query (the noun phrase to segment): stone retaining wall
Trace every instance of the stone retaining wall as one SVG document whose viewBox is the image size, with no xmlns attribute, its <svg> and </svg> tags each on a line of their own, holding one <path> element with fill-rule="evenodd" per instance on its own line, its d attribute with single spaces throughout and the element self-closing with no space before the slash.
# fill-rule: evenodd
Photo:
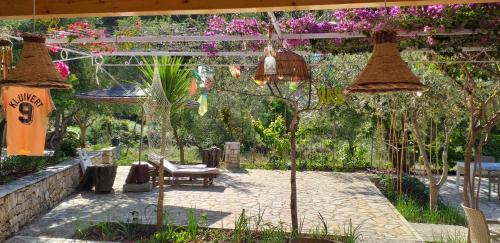
<svg viewBox="0 0 500 243">
<path fill-rule="evenodd" d="M 80 160 L 77 158 L 68 160 L 56 165 L 51 166 L 46 169 L 10 182 L 0 186 L 0 243 L 6 239 L 43 212 L 52 208 L 76 190 L 82 176 L 82 172 L 79 164 Z M 103 157 L 103 152 L 92 152 L 89 156 L 93 164 L 98 164 L 102 163 Z"/>
</svg>

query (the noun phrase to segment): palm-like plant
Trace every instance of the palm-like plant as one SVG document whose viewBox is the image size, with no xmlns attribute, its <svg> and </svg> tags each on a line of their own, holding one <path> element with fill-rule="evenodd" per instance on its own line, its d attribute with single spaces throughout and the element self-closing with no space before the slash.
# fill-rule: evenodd
<svg viewBox="0 0 500 243">
<path fill-rule="evenodd" d="M 176 57 L 164 56 L 158 58 L 158 69 L 162 86 L 167 99 L 172 104 L 171 111 L 172 114 L 182 109 L 189 98 L 189 90 L 191 70 L 183 66 L 185 60 L 181 57 Z M 140 69 L 147 82 L 145 85 L 146 90 L 150 90 L 154 74 L 154 63 L 146 58 L 142 58 L 145 66 L 141 66 Z"/>
</svg>

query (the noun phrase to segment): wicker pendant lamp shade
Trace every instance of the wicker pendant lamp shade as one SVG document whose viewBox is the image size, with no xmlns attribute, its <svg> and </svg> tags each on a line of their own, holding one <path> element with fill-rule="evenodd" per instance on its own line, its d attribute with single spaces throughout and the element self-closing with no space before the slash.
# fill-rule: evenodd
<svg viewBox="0 0 500 243">
<path fill-rule="evenodd" d="M 291 81 L 298 82 L 310 79 L 310 73 L 307 65 L 303 57 L 291 51 L 278 51 L 275 56 L 276 66 L 276 74 L 265 74 L 264 69 L 265 58 L 262 58 L 258 64 L 255 75 L 253 76 L 254 80 L 258 80 L 270 82 L 287 82 Z"/>
<path fill-rule="evenodd" d="M 5 79 L 7 75 L 11 70 L 12 64 L 12 43 L 8 40 L 4 39 L 0 39 L 0 80 Z"/>
<path fill-rule="evenodd" d="M 429 88 L 421 83 L 420 83 L 419 79 L 415 76 L 401 57 L 398 49 L 399 45 L 396 39 L 396 32 L 393 30 L 380 30 L 374 33 L 374 39 L 375 43 L 372 55 L 369 60 L 367 65 L 359 76 L 347 90 L 347 93 L 380 93 L 396 91 L 425 91 Z"/>
<path fill-rule="evenodd" d="M 24 34 L 23 37 L 24 42 L 21 56 L 17 64 L 15 69 L 8 74 L 5 80 L 0 81 L 0 85 L 5 86 L 23 86 L 39 88 L 60 89 L 71 89 L 71 84 L 64 80 L 56 69 L 48 53 L 48 51 L 45 45 L 45 39 L 43 36 L 31 34 Z"/>
</svg>

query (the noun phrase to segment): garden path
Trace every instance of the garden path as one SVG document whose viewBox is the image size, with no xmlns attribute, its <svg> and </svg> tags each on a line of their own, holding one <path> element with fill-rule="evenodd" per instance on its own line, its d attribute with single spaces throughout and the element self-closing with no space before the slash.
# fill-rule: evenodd
<svg viewBox="0 0 500 243">
<path fill-rule="evenodd" d="M 491 200 L 492 201 L 488 201 L 488 178 L 482 178 L 480 196 L 479 207 L 488 219 L 493 219 L 500 220 L 500 200 L 498 196 L 498 190 L 494 190 L 492 185 Z M 440 196 L 446 204 L 447 203 L 453 205 L 457 207 L 462 211 L 461 206 L 460 206 L 463 201 L 463 192 L 461 184 L 457 190 L 456 183 L 456 178 L 454 175 L 450 175 L 440 191 Z M 463 176 L 461 176 L 460 182 L 463 182 Z M 424 178 L 420 179 L 425 182 L 428 181 Z"/>
<path fill-rule="evenodd" d="M 421 242 L 421 238 L 411 226 L 369 180 L 368 175 L 358 173 L 309 172 L 297 172 L 299 218 L 303 220 L 303 232 L 322 228 L 319 213 L 323 216 L 328 226 L 329 233 L 342 233 L 351 220 L 354 227 L 358 227 L 364 242 Z M 191 186 L 168 186 L 165 195 L 165 204 L 170 216 L 178 223 L 185 222 L 187 209 L 193 208 L 197 213 L 207 213 L 209 226 L 230 228 L 234 227 L 234 221 L 244 208 L 251 216 L 262 214 L 264 220 L 276 224 L 281 223 L 290 224 L 289 203 L 290 192 L 288 171 L 253 170 L 243 170 L 237 173 L 226 171 L 217 179 L 213 187 Z M 142 221 L 148 223 L 154 223 L 153 205 L 157 201 L 158 188 L 151 192 L 137 193 L 123 193 L 121 188 L 125 180 L 129 167 L 119 167 L 113 193 L 100 195 L 89 192 L 76 193 L 65 200 L 53 209 L 18 232 L 17 236 L 41 236 L 63 238 L 70 238 L 74 231 L 75 225 L 106 220 L 126 220 L 131 218 L 130 211 L 138 211 Z"/>
</svg>

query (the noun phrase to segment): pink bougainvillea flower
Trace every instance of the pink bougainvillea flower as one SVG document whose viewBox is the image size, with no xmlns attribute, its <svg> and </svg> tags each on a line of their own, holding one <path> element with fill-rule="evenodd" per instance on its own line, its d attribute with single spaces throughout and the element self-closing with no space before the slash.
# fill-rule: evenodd
<svg viewBox="0 0 500 243">
<path fill-rule="evenodd" d="M 426 40 L 427 44 L 431 46 L 434 44 L 434 39 L 430 36 L 428 36 Z"/>
<path fill-rule="evenodd" d="M 66 79 L 70 74 L 69 66 L 63 62 L 59 61 L 59 62 L 54 63 L 54 65 L 57 70 L 64 79 Z"/>
</svg>

